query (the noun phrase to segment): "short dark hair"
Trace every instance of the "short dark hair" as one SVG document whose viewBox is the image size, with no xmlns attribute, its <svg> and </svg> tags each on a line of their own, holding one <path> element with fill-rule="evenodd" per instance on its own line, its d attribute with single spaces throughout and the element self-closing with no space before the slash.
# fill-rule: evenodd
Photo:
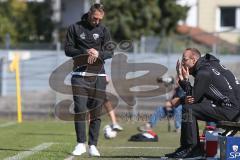
<svg viewBox="0 0 240 160">
<path fill-rule="evenodd" d="M 90 8 L 89 12 L 93 13 L 93 12 L 97 11 L 104 12 L 104 6 L 103 5 L 99 3 L 94 3 L 96 4 L 93 4 Z"/>
<path fill-rule="evenodd" d="M 201 54 L 199 50 L 195 48 L 186 48 L 185 51 L 191 51 L 195 57 L 196 56 L 198 58 L 202 57 L 201 56 Z"/>
</svg>

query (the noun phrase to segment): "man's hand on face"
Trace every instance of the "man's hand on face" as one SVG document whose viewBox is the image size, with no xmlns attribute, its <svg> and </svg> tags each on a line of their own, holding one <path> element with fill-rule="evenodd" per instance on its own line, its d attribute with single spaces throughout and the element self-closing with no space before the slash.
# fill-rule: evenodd
<svg viewBox="0 0 240 160">
<path fill-rule="evenodd" d="M 189 78 L 189 68 L 187 67 L 182 67 L 182 72 L 181 70 L 182 74 L 184 80 L 188 80 Z"/>
<path fill-rule="evenodd" d="M 87 52 L 89 54 L 88 61 L 89 64 L 94 64 L 92 63 L 96 62 L 97 59 L 99 55 L 99 53 L 96 49 L 92 48 L 90 49 L 88 49 Z"/>
<path fill-rule="evenodd" d="M 180 61 L 178 59 L 176 66 L 176 71 L 178 76 L 181 81 L 184 79 L 182 72 L 182 66 Z"/>
</svg>

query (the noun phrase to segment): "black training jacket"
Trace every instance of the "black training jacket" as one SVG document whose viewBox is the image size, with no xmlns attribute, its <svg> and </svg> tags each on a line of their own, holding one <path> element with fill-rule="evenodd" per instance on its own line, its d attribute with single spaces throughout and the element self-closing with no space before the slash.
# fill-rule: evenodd
<svg viewBox="0 0 240 160">
<path fill-rule="evenodd" d="M 219 71 L 229 82 L 231 85 L 233 89 L 237 100 L 238 100 L 239 107 L 240 109 L 240 83 L 239 81 L 231 71 L 221 64 L 219 59 L 218 59 L 214 56 L 210 54 L 206 54 L 204 57 L 200 57 L 202 58 L 204 62 L 208 63 L 213 67 Z"/>
<path fill-rule="evenodd" d="M 87 18 L 88 14 L 85 14 L 80 21 L 76 23 L 69 26 L 66 37 L 65 44 L 65 52 L 66 56 L 71 57 L 73 58 L 74 62 L 74 66 L 73 70 L 76 71 L 81 72 L 85 71 L 95 73 L 105 73 L 103 65 L 105 59 L 112 58 L 113 54 L 113 50 L 106 45 L 110 40 L 111 38 L 109 30 L 104 26 L 101 24 L 97 25 L 96 27 L 92 27 L 87 20 Z M 99 53 L 99 58 L 97 62 L 91 65 L 87 63 L 87 59 L 88 55 L 87 53 L 87 49 L 89 49 L 92 48 L 96 49 Z M 85 65 L 80 67 L 80 66 L 83 62 Z"/>
<path fill-rule="evenodd" d="M 192 88 L 190 82 L 186 81 L 180 81 L 181 88 L 182 87 L 185 91 L 185 92 L 189 93 L 191 92 L 195 100 L 195 103 L 199 103 L 205 98 L 211 100 L 217 106 L 221 106 L 230 107 L 237 110 L 238 108 L 238 103 L 232 86 L 226 77 L 222 74 L 216 69 L 208 63 L 202 58 L 200 58 L 197 62 L 194 68 L 194 70 L 192 74 L 195 78 L 194 81 L 194 85 Z M 193 91 L 188 91 L 189 89 Z"/>
</svg>

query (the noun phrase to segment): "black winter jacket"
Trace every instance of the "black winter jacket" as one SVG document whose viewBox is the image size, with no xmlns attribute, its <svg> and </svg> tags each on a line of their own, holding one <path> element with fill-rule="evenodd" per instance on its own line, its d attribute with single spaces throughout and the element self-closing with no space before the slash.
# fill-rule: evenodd
<svg viewBox="0 0 240 160">
<path fill-rule="evenodd" d="M 66 56 L 71 57 L 73 58 L 74 62 L 74 66 L 73 70 L 76 71 L 81 72 L 85 71 L 95 73 L 105 73 L 103 65 L 105 59 L 112 58 L 113 54 L 113 50 L 106 47 L 106 45 L 110 40 L 111 39 L 110 34 L 107 28 L 101 24 L 97 25 L 96 27 L 92 27 L 88 21 L 87 20 L 88 14 L 85 14 L 80 21 L 74 24 L 70 25 L 67 32 L 65 43 L 65 52 Z M 88 55 L 87 53 L 87 49 L 89 49 L 92 48 L 96 49 L 99 53 L 99 57 L 100 59 L 95 63 L 91 65 L 87 63 L 87 59 Z M 83 63 L 87 65 L 81 66 L 78 65 Z M 78 61 L 80 60 L 81 62 Z"/>
<path fill-rule="evenodd" d="M 231 85 L 233 89 L 237 100 L 238 100 L 238 105 L 240 109 L 240 83 L 239 81 L 234 75 L 231 71 L 221 64 L 219 59 L 218 59 L 214 56 L 210 54 L 206 54 L 203 58 L 202 56 L 203 62 L 204 60 L 207 64 L 208 63 L 217 70 L 228 80 Z"/>
<path fill-rule="evenodd" d="M 192 74 L 195 78 L 194 81 L 194 86 L 192 87 L 189 81 L 180 81 L 180 86 L 184 89 L 186 93 L 191 93 L 195 100 L 195 103 L 199 103 L 203 101 L 205 98 L 212 101 L 217 106 L 231 107 L 232 108 L 238 110 L 238 102 L 231 83 L 230 83 L 226 77 L 209 63 L 206 62 L 204 58 L 200 58 L 197 62 L 194 68 L 194 70 Z"/>
</svg>

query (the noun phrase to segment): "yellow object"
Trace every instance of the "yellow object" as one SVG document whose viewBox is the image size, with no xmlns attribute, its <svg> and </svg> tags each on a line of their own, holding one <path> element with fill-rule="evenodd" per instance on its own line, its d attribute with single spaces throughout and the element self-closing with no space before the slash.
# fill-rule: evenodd
<svg viewBox="0 0 240 160">
<path fill-rule="evenodd" d="M 14 58 L 11 64 L 10 65 L 10 71 L 13 72 L 15 71 L 16 77 L 16 88 L 17 104 L 17 111 L 18 123 L 21 123 L 22 121 L 22 113 L 21 98 L 21 88 L 20 84 L 21 86 L 20 77 L 19 62 L 20 57 L 19 59 L 19 55 L 17 52 L 14 56 Z"/>
</svg>

